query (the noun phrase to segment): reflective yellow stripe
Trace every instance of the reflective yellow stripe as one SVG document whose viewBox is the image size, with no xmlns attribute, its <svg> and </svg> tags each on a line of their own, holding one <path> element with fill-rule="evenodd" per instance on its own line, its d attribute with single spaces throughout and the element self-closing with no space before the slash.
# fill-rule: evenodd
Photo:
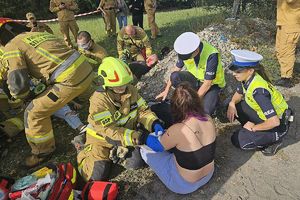
<svg viewBox="0 0 300 200">
<path fill-rule="evenodd" d="M 141 40 L 144 42 L 148 40 L 148 36 L 146 34 L 145 37 Z"/>
<path fill-rule="evenodd" d="M 75 168 L 73 170 L 73 176 L 71 180 L 72 183 L 74 184 L 76 182 L 76 178 L 77 174 Z"/>
<path fill-rule="evenodd" d="M 46 134 L 42 135 L 32 136 L 28 134 L 26 134 L 26 139 L 27 137 L 28 142 L 36 143 L 37 144 L 44 143 L 54 138 L 53 131 L 52 129 L 51 131 Z"/>
<path fill-rule="evenodd" d="M 150 56 L 152 54 L 152 50 L 148 48 L 146 48 L 146 56 Z"/>
<path fill-rule="evenodd" d="M 82 54 L 76 61 L 63 72 L 55 79 L 57 83 L 58 82 L 62 82 L 64 80 L 79 67 L 85 60 L 84 56 Z"/>
<path fill-rule="evenodd" d="M 69 200 L 74 200 L 74 190 L 72 190 L 70 195 L 68 199 Z"/>
<path fill-rule="evenodd" d="M 146 128 L 149 127 L 151 127 L 150 124 L 151 123 L 158 118 L 155 118 L 157 117 L 152 114 L 150 114 L 147 118 L 145 124 L 144 124 Z"/>
<path fill-rule="evenodd" d="M 133 146 L 132 137 L 133 130 L 127 129 L 126 129 L 123 136 L 124 138 L 125 146 Z"/>
<path fill-rule="evenodd" d="M 38 53 L 49 60 L 59 65 L 60 64 L 64 61 L 63 60 L 57 57 L 53 54 L 51 54 L 51 53 L 44 49 L 39 47 L 39 48 L 36 49 L 37 54 Z"/>
<path fill-rule="evenodd" d="M 7 120 L 6 121 L 11 123 L 15 125 L 20 131 L 24 130 L 24 124 L 22 120 L 18 118 L 11 118 Z"/>
<path fill-rule="evenodd" d="M 118 125 L 123 125 L 130 119 L 132 119 L 136 117 L 137 115 L 137 110 L 133 110 L 135 111 L 130 112 L 126 117 L 122 118 L 116 122 Z"/>
<path fill-rule="evenodd" d="M 147 106 L 146 101 L 141 97 L 137 102 L 138 107 L 145 106 Z"/>
<path fill-rule="evenodd" d="M 21 57 L 22 55 L 21 51 L 17 50 L 13 51 L 10 51 L 6 52 L 3 54 L 3 58 L 6 59 L 18 57 Z"/>
<path fill-rule="evenodd" d="M 94 115 L 93 114 L 93 119 L 96 121 L 98 121 L 107 117 L 113 116 L 112 115 L 109 111 L 105 111 Z"/>
<path fill-rule="evenodd" d="M 98 135 L 96 131 L 91 128 L 87 127 L 89 128 L 86 128 L 86 133 L 91 136 L 97 139 L 104 140 L 105 140 L 102 136 Z"/>
<path fill-rule="evenodd" d="M 31 35 L 22 39 L 22 41 L 31 46 L 35 48 L 41 44 L 42 43 L 46 41 L 55 40 L 57 40 L 57 37 L 55 35 L 47 33 L 38 33 L 40 34 L 32 35 Z"/>
<path fill-rule="evenodd" d="M 88 62 L 92 64 L 96 64 L 94 65 L 99 64 L 99 62 L 95 60 L 84 55 L 83 55 Z"/>
</svg>

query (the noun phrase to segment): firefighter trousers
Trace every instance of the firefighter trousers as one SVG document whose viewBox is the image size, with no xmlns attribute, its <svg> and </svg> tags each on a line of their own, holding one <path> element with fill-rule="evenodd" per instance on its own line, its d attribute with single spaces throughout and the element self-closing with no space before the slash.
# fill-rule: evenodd
<svg viewBox="0 0 300 200">
<path fill-rule="evenodd" d="M 64 37 L 64 40 L 68 47 L 72 48 L 73 46 L 72 42 L 71 41 L 69 31 L 71 31 L 74 37 L 75 42 L 77 42 L 77 37 L 79 29 L 79 28 L 75 20 L 71 20 L 73 21 L 61 21 L 59 22 L 60 28 L 60 30 Z"/>
<path fill-rule="evenodd" d="M 283 26 L 278 26 L 277 28 L 276 41 L 276 55 L 280 65 L 281 77 L 284 78 L 292 78 L 295 60 L 295 56 L 296 46 L 299 40 L 300 36 L 300 32 L 290 32 Z"/>
<path fill-rule="evenodd" d="M 105 28 L 107 35 L 115 35 L 116 33 L 116 14 L 114 9 L 108 10 L 105 9 L 104 19 L 105 23 Z"/>
<path fill-rule="evenodd" d="M 53 131 L 51 121 L 51 115 L 64 106 L 73 99 L 79 95 L 87 89 L 91 83 L 93 79 L 93 75 L 91 72 L 80 84 L 73 86 L 67 86 L 59 83 L 49 86 L 46 91 L 45 91 L 36 98 L 32 100 L 25 110 L 24 117 L 24 121 L 26 137 L 29 144 L 31 146 L 32 154 L 38 155 L 41 154 L 49 154 L 55 150 L 55 143 Z"/>
<path fill-rule="evenodd" d="M 159 29 L 155 21 L 155 11 L 153 10 L 146 10 L 147 14 L 148 22 L 148 26 L 150 27 L 151 31 L 151 38 L 155 39 L 159 33 Z"/>
</svg>

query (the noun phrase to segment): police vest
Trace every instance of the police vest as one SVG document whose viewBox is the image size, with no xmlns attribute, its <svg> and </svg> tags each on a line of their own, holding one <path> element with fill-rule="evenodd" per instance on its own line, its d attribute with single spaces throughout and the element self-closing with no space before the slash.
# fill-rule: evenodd
<svg viewBox="0 0 300 200">
<path fill-rule="evenodd" d="M 265 89 L 270 93 L 271 97 L 271 102 L 273 106 L 274 107 L 278 117 L 280 118 L 284 112 L 288 107 L 288 106 L 282 95 L 274 86 L 263 79 L 260 75 L 256 73 L 256 74 L 249 86 L 247 90 L 242 86 L 243 87 L 243 91 L 245 95 L 245 100 L 248 105 L 254 110 L 255 110 L 258 115 L 262 120 L 266 120 L 266 119 L 265 115 L 260 107 L 255 100 L 253 96 L 254 89 L 261 88 Z"/>
<path fill-rule="evenodd" d="M 225 87 L 226 81 L 225 83 L 224 71 L 223 67 L 222 67 L 220 55 L 217 49 L 215 48 L 211 45 L 206 42 L 202 42 L 203 44 L 203 48 L 200 54 L 200 58 L 198 66 L 196 64 L 194 60 L 194 58 L 189 59 L 184 61 L 184 64 L 189 72 L 193 74 L 198 80 L 203 81 L 204 81 L 204 75 L 206 71 L 208 58 L 211 54 L 218 53 L 218 63 L 216 75 L 215 79 L 211 83 L 217 85 L 221 88 Z"/>
</svg>

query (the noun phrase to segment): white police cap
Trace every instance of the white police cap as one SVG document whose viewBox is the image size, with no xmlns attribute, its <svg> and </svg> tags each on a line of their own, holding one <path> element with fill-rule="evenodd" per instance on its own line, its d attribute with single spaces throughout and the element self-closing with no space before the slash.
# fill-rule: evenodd
<svg viewBox="0 0 300 200">
<path fill-rule="evenodd" d="M 192 53 L 199 47 L 200 43 L 200 39 L 198 35 L 192 32 L 187 32 L 183 33 L 179 36 L 177 38 L 174 43 L 174 49 L 178 54 L 179 58 L 185 60 L 190 58 Z"/>
<path fill-rule="evenodd" d="M 245 68 L 251 68 L 256 67 L 263 58 L 263 56 L 255 52 L 247 50 L 232 50 L 231 53 L 234 57 L 234 59 L 229 69 L 234 71 L 235 70 Z"/>
</svg>

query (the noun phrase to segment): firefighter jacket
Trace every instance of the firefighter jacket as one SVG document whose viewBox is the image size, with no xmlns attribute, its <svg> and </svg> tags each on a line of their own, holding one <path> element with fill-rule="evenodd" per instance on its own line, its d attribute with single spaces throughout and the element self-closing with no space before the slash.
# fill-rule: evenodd
<svg viewBox="0 0 300 200">
<path fill-rule="evenodd" d="M 157 3 L 156 5 L 156 0 L 144 0 L 144 5 L 146 12 L 153 11 L 157 10 L 156 9 Z"/>
<path fill-rule="evenodd" d="M 138 90 L 133 86 L 129 85 L 124 95 L 116 94 L 109 90 L 106 90 L 102 92 L 96 91 L 90 99 L 90 106 L 88 119 L 89 127 L 87 130 L 87 144 L 100 143 L 109 148 L 116 145 L 129 146 L 133 146 L 136 144 L 132 141 L 142 134 L 137 131 L 137 124 L 140 123 L 150 132 L 152 132 L 152 125 L 154 121 L 158 120 L 157 116 L 149 109 L 144 99 L 138 94 Z"/>
<path fill-rule="evenodd" d="M 109 10 L 116 9 L 117 7 L 117 1 L 115 0 L 100 0 L 100 3 L 98 7 L 99 7 L 105 10 Z"/>
<path fill-rule="evenodd" d="M 31 32 L 47 32 L 53 34 L 53 32 L 49 26 L 44 23 L 38 22 L 37 22 L 36 26 L 32 23 L 28 23 L 26 26 L 29 28 L 31 28 Z"/>
<path fill-rule="evenodd" d="M 106 50 L 104 48 L 97 44 L 93 41 L 92 40 L 92 45 L 90 49 L 86 50 L 82 49 L 79 49 L 79 52 L 83 54 L 87 59 L 89 63 L 93 66 L 93 69 L 97 69 L 97 71 L 100 64 L 101 64 L 103 59 L 108 56 L 108 54 Z"/>
<path fill-rule="evenodd" d="M 9 67 L 7 79 L 8 86 L 11 94 L 15 99 L 24 98 L 29 92 L 29 76 L 40 80 L 47 85 L 57 83 L 61 83 L 68 86 L 74 86 L 80 84 L 92 71 L 91 67 L 83 56 L 81 56 L 79 52 L 67 47 L 63 41 L 48 33 L 32 32 L 27 32 L 18 35 L 9 42 L 4 48 L 4 54 L 3 58 Z"/>
<path fill-rule="evenodd" d="M 135 55 L 140 54 L 143 48 L 146 48 L 146 55 L 147 57 L 151 55 L 152 53 L 152 48 L 148 37 L 146 33 L 142 28 L 135 26 L 134 26 L 136 33 L 134 36 L 130 37 L 125 31 L 125 27 L 124 27 L 119 31 L 117 39 L 117 48 L 120 59 L 121 58 L 124 52 L 124 50 L 129 51 L 132 57 L 137 56 Z"/>
<path fill-rule="evenodd" d="M 74 13 L 78 10 L 78 6 L 75 0 L 51 0 L 50 2 L 50 6 L 49 10 L 53 13 L 57 13 L 58 19 L 58 21 L 70 21 L 75 20 Z M 65 9 L 61 9 L 58 7 L 62 4 L 63 4 L 67 7 Z"/>
<path fill-rule="evenodd" d="M 298 0 L 277 0 L 277 26 L 285 26 L 286 30 L 291 33 L 294 32 L 300 32 L 300 1 Z"/>
</svg>

